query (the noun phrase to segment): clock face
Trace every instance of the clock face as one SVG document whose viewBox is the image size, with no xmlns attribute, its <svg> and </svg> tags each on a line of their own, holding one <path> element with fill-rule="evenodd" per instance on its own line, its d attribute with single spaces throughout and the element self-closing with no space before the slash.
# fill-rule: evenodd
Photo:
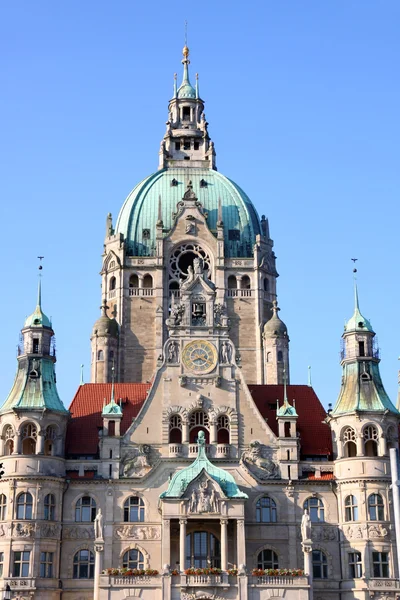
<svg viewBox="0 0 400 600">
<path fill-rule="evenodd" d="M 197 340 L 187 344 L 183 351 L 182 359 L 183 363 L 187 369 L 193 372 L 201 374 L 206 374 L 212 371 L 216 366 L 218 358 L 216 349 L 212 344 L 204 340 Z"/>
</svg>

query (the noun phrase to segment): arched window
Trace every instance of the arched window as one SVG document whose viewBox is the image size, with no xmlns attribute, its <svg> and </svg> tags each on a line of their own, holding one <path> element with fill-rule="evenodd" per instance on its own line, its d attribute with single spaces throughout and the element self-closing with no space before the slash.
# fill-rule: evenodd
<svg viewBox="0 0 400 600">
<path fill-rule="evenodd" d="M 373 457 L 378 456 L 378 431 L 376 427 L 372 425 L 369 425 L 364 428 L 363 436 L 364 440 L 364 452 L 366 456 Z"/>
<path fill-rule="evenodd" d="M 4 433 L 4 437 L 5 441 L 4 452 L 5 455 L 10 455 L 13 453 L 14 449 L 14 433 L 13 429 L 11 425 L 9 425 L 5 428 Z"/>
<path fill-rule="evenodd" d="M 44 454 L 49 456 L 53 455 L 54 445 L 54 441 L 56 437 L 57 433 L 56 427 L 52 425 L 51 425 L 46 428 L 45 436 L 44 453 Z"/>
<path fill-rule="evenodd" d="M 33 507 L 33 500 L 32 495 L 28 492 L 24 492 L 18 495 L 17 502 L 16 518 L 21 520 L 32 519 Z"/>
<path fill-rule="evenodd" d="M 303 508 L 308 510 L 311 521 L 315 523 L 320 522 L 324 522 L 324 507 L 323 503 L 321 499 L 312 497 L 307 499 L 304 504 Z"/>
<path fill-rule="evenodd" d="M 273 499 L 268 496 L 264 496 L 257 501 L 256 508 L 256 521 L 259 522 L 269 523 L 273 523 L 277 522 L 277 515 L 276 504 Z"/>
<path fill-rule="evenodd" d="M 182 418 L 178 415 L 171 415 L 169 422 L 169 443 L 174 443 L 178 444 L 182 443 Z"/>
<path fill-rule="evenodd" d="M 269 292 L 270 287 L 269 280 L 267 277 L 265 279 L 264 277 L 263 283 L 263 287 L 265 292 Z"/>
<path fill-rule="evenodd" d="M 96 502 L 92 497 L 88 496 L 82 496 L 77 502 L 75 506 L 75 522 L 94 522 L 96 515 Z"/>
<path fill-rule="evenodd" d="M 124 522 L 143 522 L 145 515 L 145 506 L 143 501 L 140 497 L 130 496 L 124 503 Z"/>
<path fill-rule="evenodd" d="M 132 288 L 138 288 L 139 286 L 139 279 L 137 274 L 133 274 L 130 276 L 129 283 L 129 287 Z"/>
<path fill-rule="evenodd" d="M 230 423 L 229 418 L 225 415 L 219 415 L 217 422 L 217 443 L 222 444 L 230 444 Z"/>
<path fill-rule="evenodd" d="M 153 288 L 153 279 L 151 275 L 147 274 L 146 274 L 143 279 L 143 288 L 148 288 L 146 289 Z"/>
<path fill-rule="evenodd" d="M 219 541 L 213 534 L 206 531 L 195 531 L 186 536 L 186 566 L 180 566 L 181 570 L 188 567 L 197 568 L 205 568 L 209 567 L 214 568 L 220 568 L 221 554 Z"/>
<path fill-rule="evenodd" d="M 344 455 L 346 458 L 350 457 L 354 457 L 357 455 L 356 436 L 355 430 L 351 427 L 347 427 L 343 432 L 342 439 L 343 437 L 344 451 Z"/>
<path fill-rule="evenodd" d="M 111 262 L 110 260 L 109 267 L 107 268 L 111 269 L 115 268 L 116 262 L 115 264 L 115 260 L 112 260 Z"/>
<path fill-rule="evenodd" d="M 5 495 L 1 493 L 0 498 L 0 520 L 2 521 L 6 520 L 7 514 L 7 499 Z"/>
<path fill-rule="evenodd" d="M 103 361 L 104 359 L 104 354 L 103 350 L 98 350 L 97 355 L 97 360 L 99 361 Z"/>
<path fill-rule="evenodd" d="M 279 567 L 278 556 L 273 550 L 269 549 L 264 549 L 258 554 L 257 561 L 257 568 L 265 570 L 266 569 L 278 569 Z"/>
<path fill-rule="evenodd" d="M 56 503 L 55 500 L 55 496 L 52 494 L 48 494 L 45 496 L 44 503 L 44 519 L 47 520 L 54 521 L 55 519 L 55 507 Z"/>
<path fill-rule="evenodd" d="M 345 502 L 345 521 L 357 521 L 358 519 L 358 506 L 356 497 L 354 495 L 350 495 L 346 497 Z"/>
<path fill-rule="evenodd" d="M 199 410 L 193 412 L 190 416 L 189 424 L 190 438 L 190 443 L 196 443 L 197 438 L 200 431 L 204 432 L 206 440 L 206 444 L 209 444 L 209 422 L 208 415 L 203 411 Z"/>
<path fill-rule="evenodd" d="M 380 494 L 371 494 L 368 498 L 368 511 L 369 519 L 373 521 L 379 521 L 384 520 L 384 505 L 382 497 Z"/>
<path fill-rule="evenodd" d="M 36 454 L 37 429 L 35 425 L 31 423 L 27 423 L 22 429 L 22 453 L 25 455 L 31 455 Z"/>
<path fill-rule="evenodd" d="M 227 281 L 228 287 L 228 289 L 237 289 L 237 281 L 236 276 L 232 275 L 231 274 L 228 278 L 228 283 Z"/>
<path fill-rule="evenodd" d="M 116 279 L 114 276 L 110 278 L 109 285 L 109 290 L 111 291 L 116 289 Z"/>
<path fill-rule="evenodd" d="M 123 554 L 122 564 L 123 568 L 132 569 L 144 569 L 144 559 L 143 555 L 139 550 L 135 549 L 131 549 Z"/>
<path fill-rule="evenodd" d="M 328 565 L 326 555 L 322 551 L 318 550 L 312 550 L 313 571 L 313 575 L 314 579 L 324 579 L 328 578 Z"/>
<path fill-rule="evenodd" d="M 245 275 L 244 275 L 241 280 L 241 289 L 251 289 L 251 282 L 249 276 Z"/>
<path fill-rule="evenodd" d="M 92 552 L 87 549 L 82 549 L 75 554 L 73 564 L 73 578 L 78 579 L 94 579 L 94 556 Z"/>
</svg>

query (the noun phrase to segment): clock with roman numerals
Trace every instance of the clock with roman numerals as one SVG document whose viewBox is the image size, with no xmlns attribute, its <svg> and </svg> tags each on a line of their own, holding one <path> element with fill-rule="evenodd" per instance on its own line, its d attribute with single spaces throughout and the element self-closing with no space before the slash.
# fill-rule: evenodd
<svg viewBox="0 0 400 600">
<path fill-rule="evenodd" d="M 216 367 L 218 359 L 216 348 L 210 342 L 203 340 L 196 340 L 188 343 L 184 348 L 182 356 L 182 361 L 184 365 L 188 370 L 197 374 L 206 374 L 211 372 Z"/>
</svg>

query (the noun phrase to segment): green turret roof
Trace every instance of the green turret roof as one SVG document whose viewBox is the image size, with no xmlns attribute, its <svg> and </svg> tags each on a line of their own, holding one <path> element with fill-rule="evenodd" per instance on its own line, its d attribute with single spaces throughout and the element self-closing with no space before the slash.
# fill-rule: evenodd
<svg viewBox="0 0 400 600">
<path fill-rule="evenodd" d="M 358 291 L 356 282 L 354 282 L 354 298 L 355 306 L 353 316 L 349 319 L 345 325 L 345 332 L 356 331 L 368 331 L 373 333 L 373 329 L 368 319 L 365 318 L 361 313 L 359 307 Z"/>
<path fill-rule="evenodd" d="M 17 374 L 14 383 L 13 387 L 5 402 L 1 408 L 0 413 L 4 413 L 14 409 L 41 410 L 46 409 L 63 413 L 68 413 L 61 401 L 57 391 L 55 374 L 54 369 L 54 361 L 50 358 L 34 358 L 22 357 L 19 361 Z"/>
<path fill-rule="evenodd" d="M 367 364 L 363 361 L 355 361 L 343 364 L 343 383 L 338 400 L 331 414 L 334 415 L 357 411 L 383 411 L 388 410 L 393 413 L 400 414 L 392 403 L 385 390 L 380 375 L 378 362 L 372 361 L 368 361 L 369 374 L 364 369 Z"/>
<path fill-rule="evenodd" d="M 46 327 L 51 328 L 52 326 L 50 319 L 43 313 L 41 306 L 41 280 L 39 279 L 38 287 L 37 304 L 34 312 L 26 319 L 24 324 L 24 328 L 31 327 Z"/>
<path fill-rule="evenodd" d="M 217 467 L 210 462 L 205 453 L 205 439 L 204 432 L 200 431 L 198 438 L 198 455 L 194 462 L 188 467 L 177 472 L 171 480 L 167 491 L 163 492 L 159 498 L 178 498 L 183 496 L 190 483 L 199 476 L 202 471 L 206 472 L 212 479 L 218 483 L 227 498 L 238 498 L 247 499 L 248 497 L 245 493 L 240 490 L 233 477 L 230 473 L 221 468 Z"/>
<path fill-rule="evenodd" d="M 122 417 L 122 409 L 120 405 L 119 405 L 115 402 L 114 393 L 114 380 L 112 383 L 111 399 L 109 403 L 103 407 L 102 414 L 102 416 L 115 415 L 113 416 L 121 415 Z"/>
</svg>

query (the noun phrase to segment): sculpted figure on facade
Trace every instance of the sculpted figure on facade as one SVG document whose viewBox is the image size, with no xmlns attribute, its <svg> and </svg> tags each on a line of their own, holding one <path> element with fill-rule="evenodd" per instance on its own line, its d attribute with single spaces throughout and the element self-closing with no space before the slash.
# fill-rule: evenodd
<svg viewBox="0 0 400 600">
<path fill-rule="evenodd" d="M 175 364 L 179 363 L 179 358 L 180 354 L 179 349 L 179 345 L 177 341 L 171 341 L 168 347 L 168 363 Z"/>
<path fill-rule="evenodd" d="M 101 508 L 99 508 L 94 521 L 94 526 L 95 540 L 103 540 L 103 517 L 102 513 Z"/>
<path fill-rule="evenodd" d="M 115 536 L 120 539 L 150 540 L 158 540 L 161 538 L 160 529 L 159 527 L 149 527 L 151 526 L 144 527 L 132 525 L 125 525 L 116 528 L 115 532 Z"/>
<path fill-rule="evenodd" d="M 149 472 L 152 467 L 149 461 L 150 446 L 143 444 L 136 448 L 127 451 L 122 463 L 122 475 L 125 477 L 142 477 Z"/>
<path fill-rule="evenodd" d="M 62 534 L 63 539 L 73 539 L 71 540 L 80 539 L 94 539 L 94 527 L 89 527 L 68 526 L 63 528 L 63 536 Z"/>
<path fill-rule="evenodd" d="M 190 513 L 214 513 L 218 512 L 218 501 L 217 494 L 214 487 L 209 488 L 210 480 L 204 480 L 199 483 L 197 488 L 193 488 L 189 498 L 188 509 Z"/>
<path fill-rule="evenodd" d="M 302 517 L 301 526 L 301 532 L 302 542 L 304 543 L 309 542 L 312 538 L 311 524 L 311 520 L 307 509 L 305 509 Z"/>
<path fill-rule="evenodd" d="M 252 441 L 249 450 L 246 450 L 242 453 L 241 460 L 248 469 L 259 479 L 274 479 L 280 477 L 279 468 L 277 464 L 267 457 L 267 447 L 258 441 Z"/>
<path fill-rule="evenodd" d="M 35 528 L 33 523 L 27 522 L 29 523 L 17 523 L 15 526 L 14 530 L 14 534 L 18 537 L 23 537 L 28 538 L 33 536 L 34 530 Z"/>
<path fill-rule="evenodd" d="M 222 364 L 231 364 L 232 358 L 232 348 L 231 343 L 227 341 L 223 341 L 221 345 L 220 358 L 221 365 Z"/>
</svg>

